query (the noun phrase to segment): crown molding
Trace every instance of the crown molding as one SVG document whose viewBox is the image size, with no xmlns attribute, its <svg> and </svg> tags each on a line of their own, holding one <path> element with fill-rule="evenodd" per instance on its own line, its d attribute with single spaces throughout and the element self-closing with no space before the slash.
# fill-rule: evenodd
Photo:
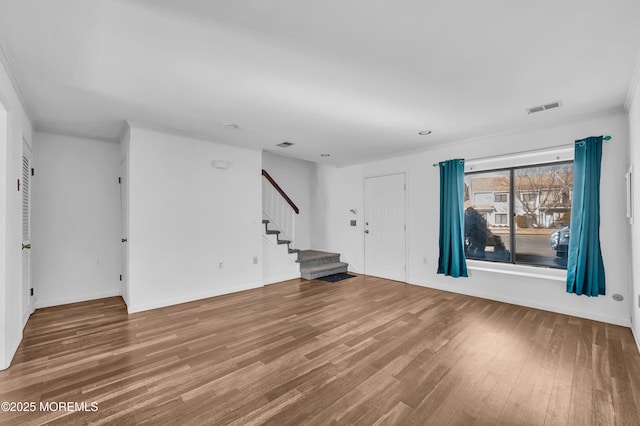
<svg viewBox="0 0 640 426">
<path fill-rule="evenodd" d="M 636 94 L 638 90 L 637 90 L 640 83 L 640 51 L 637 56 L 633 75 L 632 76 L 627 93 L 626 99 L 624 105 L 624 111 L 628 112 L 630 108 Z"/>
<path fill-rule="evenodd" d="M 62 130 L 58 129 L 58 128 L 40 125 L 34 127 L 34 132 L 48 134 L 80 139 L 88 139 L 96 141 L 111 143 L 118 143 L 119 139 L 105 137 L 101 137 L 93 135 L 88 133 L 71 131 Z"/>
<path fill-rule="evenodd" d="M 334 167 L 341 168 L 394 158 L 402 157 L 429 152 L 441 148 L 445 146 L 454 147 L 462 146 L 488 139 L 506 135 L 515 135 L 542 130 L 552 129 L 562 127 L 569 124 L 573 124 L 595 119 L 615 116 L 625 114 L 625 109 L 621 106 L 612 108 L 593 113 L 575 115 L 545 123 L 537 123 L 533 125 L 526 125 L 492 133 L 461 139 L 451 139 L 433 143 L 427 146 L 415 149 L 397 152 L 365 159 L 356 162 L 343 164 L 334 165 Z"/>
<path fill-rule="evenodd" d="M 137 129 L 181 137 L 224 145 L 231 146 L 235 148 L 254 152 L 257 151 L 261 152 L 263 148 L 255 148 L 239 146 L 217 140 L 213 137 L 191 132 L 144 123 L 129 120 L 125 120 L 130 129 Z"/>
<path fill-rule="evenodd" d="M 166 127 L 158 126 L 151 124 L 133 121 L 131 120 L 126 120 L 126 125 L 127 123 L 130 129 L 137 129 L 150 131 L 182 137 L 207 141 L 214 142 L 211 137 L 196 133 L 172 128 Z"/>
<path fill-rule="evenodd" d="M 16 93 L 22 107 L 27 117 L 31 122 L 33 124 L 32 116 L 27 102 L 17 78 L 14 70 L 13 61 L 8 49 L 6 39 L 1 28 L 0 29 L 0 61 L 4 67 L 9 78 Z"/>
<path fill-rule="evenodd" d="M 120 144 L 128 132 L 129 134 L 130 132 L 130 125 L 128 121 L 123 119 L 123 123 L 121 127 L 120 131 L 118 135 L 117 140 Z"/>
</svg>

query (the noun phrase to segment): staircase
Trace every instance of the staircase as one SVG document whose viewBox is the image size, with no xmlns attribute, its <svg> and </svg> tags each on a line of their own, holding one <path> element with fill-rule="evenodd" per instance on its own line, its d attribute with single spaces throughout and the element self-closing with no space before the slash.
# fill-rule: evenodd
<svg viewBox="0 0 640 426">
<path fill-rule="evenodd" d="M 348 264 L 340 261 L 340 253 L 331 253 L 314 250 L 299 250 L 291 247 L 291 241 L 286 239 L 280 239 L 281 230 L 269 229 L 269 220 L 264 219 L 262 222 L 265 226 L 266 235 L 276 235 L 278 245 L 287 245 L 288 254 L 297 253 L 298 259 L 295 261 L 300 264 L 300 273 L 302 278 L 309 280 L 319 278 L 338 273 L 347 273 Z"/>
<path fill-rule="evenodd" d="M 263 219 L 262 222 L 265 226 L 266 234 L 269 235 L 276 235 L 277 239 L 277 244 L 282 245 L 287 244 L 288 253 L 295 253 L 300 252 L 300 250 L 291 248 L 291 241 L 286 239 L 280 239 L 280 235 L 282 231 L 269 229 L 268 225 L 270 222 L 269 220 Z"/>
<path fill-rule="evenodd" d="M 340 261 L 340 253 L 331 253 L 313 250 L 303 250 L 298 252 L 298 258 L 297 262 L 300 263 L 300 270 L 302 278 L 309 280 L 311 280 L 339 273 L 347 273 L 348 264 Z"/>
</svg>

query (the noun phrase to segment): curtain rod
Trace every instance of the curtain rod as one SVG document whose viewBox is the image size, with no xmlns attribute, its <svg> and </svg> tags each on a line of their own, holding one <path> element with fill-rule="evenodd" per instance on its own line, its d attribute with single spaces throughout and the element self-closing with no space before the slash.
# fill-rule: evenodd
<svg viewBox="0 0 640 426">
<path fill-rule="evenodd" d="M 535 150 L 516 152 L 517 153 L 504 154 L 507 155 L 515 155 L 528 153 L 541 152 L 557 148 L 565 148 L 571 146 L 570 144 L 559 145 Z M 499 155 L 497 156 L 493 156 L 481 157 L 465 160 L 466 161 L 475 161 L 496 158 L 503 156 Z M 602 137 L 604 141 L 608 141 L 612 139 L 612 136 L 607 135 Z M 440 163 L 433 163 L 433 167 L 438 167 Z"/>
</svg>

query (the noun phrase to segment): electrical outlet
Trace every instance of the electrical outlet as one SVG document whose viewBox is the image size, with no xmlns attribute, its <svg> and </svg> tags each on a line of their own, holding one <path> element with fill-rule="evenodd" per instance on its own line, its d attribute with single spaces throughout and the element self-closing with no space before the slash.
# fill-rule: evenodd
<svg viewBox="0 0 640 426">
<path fill-rule="evenodd" d="M 253 259 L 253 264 L 256 265 L 258 264 L 258 256 L 254 256 Z"/>
<path fill-rule="evenodd" d="M 219 269 L 223 269 L 224 265 L 223 266 L 223 262 L 219 262 L 219 266 L 218 264 Z"/>
<path fill-rule="evenodd" d="M 423 264 L 426 264 L 424 265 L 428 264 L 428 259 L 425 255 L 425 257 L 423 257 Z"/>
</svg>

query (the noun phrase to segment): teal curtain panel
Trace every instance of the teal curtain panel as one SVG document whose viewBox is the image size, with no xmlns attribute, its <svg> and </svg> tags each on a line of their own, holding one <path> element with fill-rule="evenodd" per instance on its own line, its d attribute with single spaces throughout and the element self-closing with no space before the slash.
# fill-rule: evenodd
<svg viewBox="0 0 640 426">
<path fill-rule="evenodd" d="M 603 137 L 591 137 L 576 141 L 574 153 L 574 183 L 567 270 L 567 292 L 582 295 L 592 296 L 605 295 L 605 274 L 599 234 L 600 220 L 600 184 Z"/>
<path fill-rule="evenodd" d="M 464 249 L 464 160 L 460 159 L 439 162 L 440 174 L 440 217 L 438 274 L 455 277 L 468 277 Z"/>
</svg>

